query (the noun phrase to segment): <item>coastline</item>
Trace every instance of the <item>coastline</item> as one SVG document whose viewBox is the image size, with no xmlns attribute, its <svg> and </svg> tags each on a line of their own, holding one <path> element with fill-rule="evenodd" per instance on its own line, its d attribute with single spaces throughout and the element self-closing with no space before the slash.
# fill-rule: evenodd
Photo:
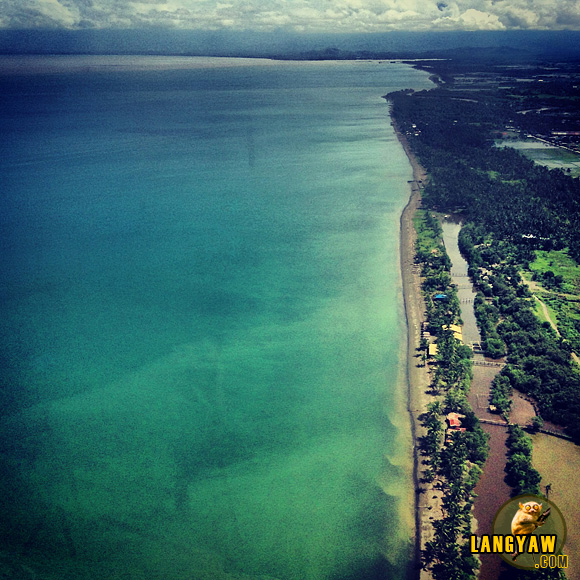
<svg viewBox="0 0 580 580">
<path fill-rule="evenodd" d="M 411 150 L 406 138 L 397 127 L 396 122 L 392 119 L 394 131 L 406 154 L 412 167 L 413 179 L 410 183 L 410 198 L 400 217 L 400 262 L 404 307 L 407 324 L 407 363 L 406 367 L 407 393 L 407 407 L 410 417 L 413 448 L 413 471 L 415 526 L 414 566 L 413 573 L 414 578 L 426 577 L 426 572 L 420 570 L 420 553 L 429 538 L 429 517 L 433 517 L 433 511 L 436 505 L 432 500 L 433 494 L 421 493 L 420 485 L 423 469 L 418 451 L 418 442 L 424 431 L 418 418 L 425 410 L 429 399 L 426 390 L 430 382 L 427 366 L 417 366 L 416 350 L 419 345 L 425 309 L 422 296 L 419 270 L 414 264 L 414 251 L 416 235 L 413 222 L 414 215 L 421 206 L 421 184 L 426 180 L 426 173 Z"/>
</svg>

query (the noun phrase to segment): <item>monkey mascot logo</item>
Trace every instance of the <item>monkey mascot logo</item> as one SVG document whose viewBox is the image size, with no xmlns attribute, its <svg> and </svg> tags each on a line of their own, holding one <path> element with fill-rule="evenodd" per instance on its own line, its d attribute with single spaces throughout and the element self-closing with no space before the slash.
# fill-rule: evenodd
<svg viewBox="0 0 580 580">
<path fill-rule="evenodd" d="M 470 539 L 470 549 L 472 554 L 498 553 L 509 564 L 522 569 L 533 570 L 544 568 L 568 568 L 568 556 L 561 554 L 566 538 L 566 524 L 560 511 L 554 503 L 543 497 L 527 494 L 513 498 L 501 506 L 494 519 L 491 534 L 479 537 L 472 535 Z"/>
</svg>

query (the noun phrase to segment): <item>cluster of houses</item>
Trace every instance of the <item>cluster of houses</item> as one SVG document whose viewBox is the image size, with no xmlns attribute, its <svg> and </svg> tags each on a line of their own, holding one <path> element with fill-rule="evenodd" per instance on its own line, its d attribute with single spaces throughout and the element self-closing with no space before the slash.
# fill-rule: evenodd
<svg viewBox="0 0 580 580">
<path fill-rule="evenodd" d="M 461 420 L 466 417 L 455 412 L 452 412 L 446 415 L 446 431 L 445 442 L 448 443 L 453 432 L 465 432 L 466 428 L 462 427 Z M 421 330 L 421 337 L 429 341 L 428 346 L 428 353 L 429 357 L 435 357 L 437 354 L 437 346 L 427 329 L 427 323 L 424 323 Z M 461 326 L 453 324 L 447 326 L 446 329 L 451 331 L 456 339 L 463 343 L 463 336 Z M 436 294 L 434 297 L 435 300 L 447 300 L 447 295 L 443 294 Z"/>
<path fill-rule="evenodd" d="M 435 357 L 437 353 L 437 344 L 433 341 L 431 336 L 427 329 L 427 323 L 424 323 L 421 332 L 421 338 L 425 338 L 429 341 L 428 348 L 428 353 L 429 357 Z M 455 338 L 462 342 L 463 342 L 463 338 L 462 331 L 461 327 L 457 325 L 450 325 L 445 328 L 452 331 Z M 448 298 L 447 294 L 441 293 L 436 293 L 433 297 L 434 300 L 439 301 L 446 301 Z"/>
<path fill-rule="evenodd" d="M 449 325 L 446 329 L 452 331 L 455 338 L 461 342 L 463 342 L 463 338 L 462 331 L 461 327 L 457 325 Z M 437 353 L 437 344 L 434 342 L 429 342 L 428 349 L 428 353 L 429 357 L 435 357 Z M 426 336 L 428 333 L 426 332 L 422 333 L 424 338 L 431 338 Z"/>
</svg>

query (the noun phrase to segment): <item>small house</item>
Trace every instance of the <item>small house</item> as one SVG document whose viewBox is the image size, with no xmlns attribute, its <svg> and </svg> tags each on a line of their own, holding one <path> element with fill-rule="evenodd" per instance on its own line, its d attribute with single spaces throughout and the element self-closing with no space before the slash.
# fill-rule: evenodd
<svg viewBox="0 0 580 580">
<path fill-rule="evenodd" d="M 466 429 L 461 427 L 461 420 L 464 416 L 454 412 L 451 412 L 446 417 L 446 421 L 448 425 L 448 430 L 453 431 L 460 431 L 464 432 Z"/>
<path fill-rule="evenodd" d="M 456 325 L 448 325 L 447 329 L 452 331 L 455 338 L 461 342 L 463 342 L 462 329 L 460 326 Z"/>
</svg>

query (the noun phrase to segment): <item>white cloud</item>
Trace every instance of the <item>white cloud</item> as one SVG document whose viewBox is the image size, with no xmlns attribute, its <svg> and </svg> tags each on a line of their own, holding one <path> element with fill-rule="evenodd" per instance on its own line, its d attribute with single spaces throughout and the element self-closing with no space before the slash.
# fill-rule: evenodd
<svg viewBox="0 0 580 580">
<path fill-rule="evenodd" d="M 72 26 L 78 19 L 79 14 L 78 9 L 74 4 L 68 7 L 58 2 L 58 0 L 39 0 L 37 4 L 39 12 L 49 18 L 53 19 L 57 22 L 63 22 L 70 26 Z"/>
<path fill-rule="evenodd" d="M 460 16 L 459 21 L 463 27 L 473 30 L 498 30 L 505 29 L 505 27 L 501 22 L 498 16 L 487 12 L 483 12 L 475 9 L 469 9 Z"/>
<path fill-rule="evenodd" d="M 532 11 L 525 8 L 515 7 L 509 7 L 502 15 L 503 19 L 510 28 L 534 28 L 538 26 L 540 20 L 540 16 Z"/>
<path fill-rule="evenodd" d="M 527 29 L 560 29 L 580 27 L 580 3 L 575 0 L 137 0 L 0 0 L 2 8 L 0 27 L 49 27 L 78 28 L 137 27 L 158 25 L 179 28 L 231 28 L 263 30 L 274 30 L 280 27 L 297 30 L 322 31 L 372 31 L 450 29 L 481 30 Z"/>
<path fill-rule="evenodd" d="M 437 19 L 433 23 L 435 28 L 448 29 L 475 30 L 505 30 L 506 26 L 502 23 L 497 15 L 470 8 L 465 11 L 455 16 L 449 16 Z"/>
<path fill-rule="evenodd" d="M 5 27 L 16 27 L 20 26 L 31 27 L 45 27 L 49 28 L 58 27 L 70 28 L 75 26 L 78 21 L 78 9 L 74 2 L 69 5 L 58 0 L 24 0 L 16 1 L 14 0 L 10 2 L 0 2 L 0 10 L 2 14 L 2 22 Z"/>
</svg>

